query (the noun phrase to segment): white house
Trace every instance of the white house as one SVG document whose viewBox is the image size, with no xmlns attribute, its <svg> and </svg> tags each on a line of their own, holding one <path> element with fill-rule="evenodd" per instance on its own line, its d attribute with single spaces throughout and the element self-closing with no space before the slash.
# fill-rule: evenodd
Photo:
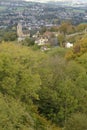
<svg viewBox="0 0 87 130">
<path fill-rule="evenodd" d="M 39 39 L 35 40 L 35 43 L 39 45 L 39 46 L 44 45 L 46 45 L 48 43 L 48 39 L 45 37 L 46 38 L 40 37 L 42 38 L 37 38 Z"/>
<path fill-rule="evenodd" d="M 73 44 L 68 42 L 69 43 L 66 43 L 65 47 L 68 48 L 74 47 L 73 46 Z"/>
</svg>

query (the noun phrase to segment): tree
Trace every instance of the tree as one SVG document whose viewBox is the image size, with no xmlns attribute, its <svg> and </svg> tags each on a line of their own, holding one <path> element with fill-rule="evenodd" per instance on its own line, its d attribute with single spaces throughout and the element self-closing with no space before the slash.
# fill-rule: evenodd
<svg viewBox="0 0 87 130">
<path fill-rule="evenodd" d="M 84 37 L 76 41 L 76 43 L 75 43 L 73 48 L 70 52 L 69 50 L 69 53 L 66 54 L 67 60 L 69 58 L 70 59 L 77 59 L 87 52 L 87 39 L 85 35 L 84 36 Z M 70 56 L 70 54 L 71 54 L 71 55 Z M 68 57 L 68 56 L 69 56 L 70 57 Z"/>
<path fill-rule="evenodd" d="M 33 46 L 35 43 L 35 41 L 31 38 L 26 37 L 26 38 L 23 42 L 22 40 L 22 45 L 29 46 Z"/>
<path fill-rule="evenodd" d="M 22 105 L 20 101 L 13 98 L 9 96 L 6 96 L 0 93 L 0 129 L 3 130 L 18 130 L 16 129 L 22 130 L 20 129 L 26 130 L 24 129 L 29 130 L 34 127 L 34 122 L 31 120 L 33 120 L 31 116 L 27 111 L 26 113 L 26 109 L 23 104 Z"/>
<path fill-rule="evenodd" d="M 87 128 L 87 115 L 86 115 L 82 113 L 77 113 L 75 114 L 74 114 L 70 117 L 66 123 L 65 128 L 64 130 L 86 130 Z"/>
<path fill-rule="evenodd" d="M 16 32 L 9 31 L 11 32 L 5 32 L 2 39 L 5 41 L 15 41 L 17 39 L 17 35 Z"/>
<path fill-rule="evenodd" d="M 35 69 L 36 65 L 36 61 L 34 65 L 33 65 L 35 58 L 33 56 L 35 55 L 27 48 L 22 48 L 22 46 L 20 46 L 20 49 L 18 46 L 10 44 L 2 44 L 0 47 L 3 50 L 0 53 L 0 87 L 1 85 L 0 89 L 3 94 L 7 94 L 11 95 L 16 98 L 18 97 L 19 98 L 23 101 L 28 102 L 31 100 L 32 102 L 32 98 L 38 98 L 37 92 L 40 86 L 40 78 L 38 73 L 37 73 Z"/>
<path fill-rule="evenodd" d="M 41 64 L 43 60 L 43 59 L 47 58 L 46 54 L 43 53 L 38 51 L 38 52 L 33 51 L 28 47 L 23 46 L 11 43 L 2 43 L 0 46 L 0 129 L 3 130 L 58 130 L 59 128 L 54 125 L 53 125 L 43 117 L 40 114 L 37 110 L 38 106 L 37 107 L 36 102 L 38 102 L 39 98 L 39 92 L 42 88 L 41 87 L 42 85 L 41 78 L 38 71 L 39 64 Z M 54 99 L 52 95 L 52 100 Z"/>
<path fill-rule="evenodd" d="M 59 126 L 64 126 L 65 123 L 67 118 L 71 115 L 71 113 L 75 112 L 78 107 L 78 101 L 77 97 L 75 100 L 75 95 L 72 93 L 75 93 L 76 86 L 75 86 L 74 82 L 72 82 L 71 78 L 68 78 L 66 71 L 65 66 L 68 66 L 64 60 L 64 59 L 61 58 L 57 56 L 56 57 L 50 58 L 47 62 L 47 59 L 44 65 L 44 62 L 41 67 L 40 74 L 42 83 L 41 88 L 39 91 L 39 96 L 40 100 L 38 102 L 39 109 L 38 109 L 41 114 L 42 114 L 50 120 L 55 123 L 61 125 Z"/>
<path fill-rule="evenodd" d="M 63 33 L 65 36 L 65 34 L 69 34 L 75 32 L 75 27 L 69 22 L 62 22 L 62 23 L 59 28 L 59 31 Z"/>
<path fill-rule="evenodd" d="M 62 47 L 65 40 L 65 36 L 63 34 L 59 34 L 58 37 L 58 41 L 60 46 Z"/>
<path fill-rule="evenodd" d="M 85 31 L 86 27 L 87 29 L 87 24 L 79 24 L 77 27 L 77 31 L 80 32 L 81 31 Z"/>
<path fill-rule="evenodd" d="M 84 72 L 85 74 L 85 69 L 79 64 L 74 61 L 70 61 L 68 64 L 66 69 L 67 71 L 66 70 L 67 77 L 71 79 L 71 81 L 74 81 L 75 82 L 79 76 L 81 76 Z"/>
</svg>

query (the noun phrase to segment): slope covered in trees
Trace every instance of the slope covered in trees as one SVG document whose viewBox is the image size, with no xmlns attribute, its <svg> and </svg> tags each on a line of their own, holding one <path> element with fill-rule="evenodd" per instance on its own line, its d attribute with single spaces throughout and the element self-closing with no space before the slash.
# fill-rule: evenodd
<svg viewBox="0 0 87 130">
<path fill-rule="evenodd" d="M 1 43 L 0 46 L 0 129 L 3 130 L 60 130 L 64 127 L 64 130 L 78 130 L 82 130 L 87 129 L 87 100 L 87 62 L 86 58 L 87 52 L 86 47 L 86 43 L 83 38 L 80 44 L 84 53 L 78 56 L 78 53 L 75 53 L 75 58 L 72 58 L 74 54 L 74 47 L 70 52 L 66 52 L 69 50 L 62 48 L 55 48 L 47 52 L 42 52 L 39 50 L 33 50 L 32 48 L 12 43 Z M 74 46 L 76 47 L 78 43 Z"/>
</svg>

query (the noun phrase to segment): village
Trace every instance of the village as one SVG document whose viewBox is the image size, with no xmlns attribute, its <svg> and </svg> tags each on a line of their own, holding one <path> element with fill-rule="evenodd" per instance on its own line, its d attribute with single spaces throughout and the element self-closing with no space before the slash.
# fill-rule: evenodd
<svg viewBox="0 0 87 130">
<path fill-rule="evenodd" d="M 42 34 L 41 35 L 39 31 L 37 31 L 33 36 L 32 34 L 32 39 L 33 39 L 36 45 L 40 46 L 42 51 L 45 51 L 50 49 L 50 47 L 58 47 L 59 46 L 58 37 L 60 34 L 60 32 L 53 32 L 47 31 Z M 31 38 L 30 35 L 30 33 L 26 31 L 25 33 L 22 28 L 22 24 L 20 23 L 18 23 L 17 28 L 17 30 L 18 42 L 22 42 L 23 41 L 27 38 Z M 73 47 L 73 44 L 69 42 L 65 42 L 63 46 L 64 47 L 69 48 Z"/>
<path fill-rule="evenodd" d="M 58 3 L 58 4 L 45 3 L 27 2 L 19 0 L 13 1 L 12 0 L 4 1 L 1 0 L 0 3 L 0 28 L 5 28 L 18 24 L 19 21 L 21 21 L 23 27 L 27 27 L 30 30 L 38 29 L 42 27 L 43 26 L 50 27 L 54 25 L 60 25 L 61 21 L 72 21 L 72 24 L 78 24 L 84 22 L 84 23 L 87 22 L 87 10 L 85 6 L 83 7 L 77 7 L 66 5 L 68 6 L 64 6 Z"/>
<path fill-rule="evenodd" d="M 64 6 L 59 3 L 55 5 L 56 4 L 47 3 L 31 2 L 19 1 L 21 0 L 11 1 L 13 0 L 3 1 L 1 0 L 0 3 L 0 28 L 2 33 L 4 29 L 5 30 L 10 30 L 10 28 L 14 27 L 18 29 L 16 30 L 15 28 L 15 38 L 17 38 L 19 43 L 20 42 L 23 41 L 27 38 L 33 39 L 34 43 L 42 48 L 42 50 L 47 50 L 51 47 L 58 47 L 60 46 L 68 48 L 74 47 L 73 46 L 74 41 L 69 39 L 69 37 L 73 37 L 73 35 L 78 35 L 78 31 L 80 31 L 73 28 L 76 28 L 73 26 L 77 26 L 82 23 L 84 23 L 83 24 L 87 22 L 87 10 L 85 6 L 79 7 L 70 6 L 68 5 Z M 68 31 L 71 30 L 71 32 L 66 33 L 66 35 L 60 30 L 55 30 L 60 27 L 62 23 L 62 21 L 66 23 L 67 22 L 69 22 L 73 25 L 70 25 L 70 29 L 68 29 Z M 83 32 L 84 28 L 83 27 L 82 34 L 85 33 Z M 2 35 L 1 33 L 0 38 L 1 40 Z M 17 35 L 16 37 L 16 33 L 17 31 Z M 51 28 L 56 28 L 54 29 Z M 65 26 L 67 26 L 66 24 Z M 61 40 L 62 38 L 62 42 Z"/>
</svg>

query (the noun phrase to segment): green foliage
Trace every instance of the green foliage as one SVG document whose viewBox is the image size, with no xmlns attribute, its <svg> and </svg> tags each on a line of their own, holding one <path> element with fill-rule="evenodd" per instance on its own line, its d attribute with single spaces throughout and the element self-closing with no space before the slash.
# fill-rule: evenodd
<svg viewBox="0 0 87 130">
<path fill-rule="evenodd" d="M 87 95 L 86 89 L 86 78 L 85 81 L 84 86 L 82 86 L 84 81 L 80 85 L 81 80 L 79 83 L 80 78 L 84 73 L 85 75 L 85 68 L 84 68 L 80 65 L 74 61 L 69 62 L 67 63 L 62 57 L 58 56 L 58 54 L 55 55 L 50 53 L 52 57 L 42 62 L 41 66 L 39 67 L 39 71 L 41 78 L 42 83 L 41 88 L 39 91 L 39 96 L 40 100 L 38 102 L 39 112 L 43 114 L 48 119 L 55 123 L 61 125 L 59 126 L 64 126 L 64 125 L 66 121 L 72 113 L 75 113 L 79 111 L 86 113 L 86 109 L 87 105 L 86 101 Z"/>
<path fill-rule="evenodd" d="M 0 120 L 0 129 L 3 130 L 56 130 L 60 130 L 58 126 L 63 127 L 67 130 L 78 130 L 86 128 L 87 108 L 87 53 L 87 49 L 86 40 L 84 37 L 79 43 L 80 47 L 80 51 L 74 49 L 70 50 L 70 55 L 74 56 L 68 62 L 64 57 L 68 50 L 63 48 L 54 48 L 48 52 L 44 53 L 39 50 L 35 51 L 35 45 L 31 48 L 17 44 L 7 43 L 3 42 L 0 46 Z M 78 50 L 78 44 L 76 44 L 77 48 Z"/>
<path fill-rule="evenodd" d="M 86 115 L 81 113 L 76 113 L 78 114 L 73 114 L 66 123 L 65 128 L 64 130 L 86 130 L 87 128 L 87 116 Z"/>
<path fill-rule="evenodd" d="M 66 58 L 69 59 L 78 59 L 78 57 L 79 57 L 87 52 L 87 37 L 84 37 L 76 41 L 76 43 L 74 45 L 73 49 L 66 54 Z"/>
<path fill-rule="evenodd" d="M 40 89 L 41 83 L 42 85 L 41 81 L 40 76 L 38 72 L 38 66 L 46 56 L 43 53 L 39 52 L 34 53 L 31 49 L 24 46 L 17 45 L 10 43 L 2 43 L 0 46 L 0 119 L 1 117 L 0 124 L 0 129 L 5 130 L 49 130 L 53 129 L 55 130 L 59 128 L 55 126 L 55 127 L 50 124 L 52 123 L 49 122 L 43 117 L 39 114 L 38 115 L 37 107 L 34 102 L 39 100 L 39 95 L 38 93 Z"/>
<path fill-rule="evenodd" d="M 72 81 L 76 81 L 76 79 L 84 73 L 85 73 L 85 69 L 80 65 L 77 63 L 73 61 L 70 61 L 66 69 L 67 69 L 67 72 L 66 72 L 68 79 L 69 77 Z"/>
<path fill-rule="evenodd" d="M 87 53 L 84 53 L 84 54 L 77 58 L 76 61 L 80 64 L 87 70 Z"/>
<path fill-rule="evenodd" d="M 32 38 L 28 38 L 28 36 L 23 42 L 22 40 L 22 45 L 29 46 L 31 46 L 35 44 L 34 40 Z"/>
<path fill-rule="evenodd" d="M 15 41 L 17 38 L 16 29 L 15 25 L 14 27 L 3 29 L 0 30 L 0 41 L 7 41 L 5 42 L 10 41 Z"/>
<path fill-rule="evenodd" d="M 59 34 L 61 35 L 58 35 L 58 41 L 60 46 L 62 47 L 65 40 L 65 36 L 63 34 Z"/>
<path fill-rule="evenodd" d="M 7 41 L 15 41 L 17 38 L 17 34 L 14 32 L 6 32 L 3 36 L 2 40 Z"/>
<path fill-rule="evenodd" d="M 26 127 L 26 130 L 31 130 L 29 129 L 33 128 L 34 124 L 33 120 L 29 113 L 27 112 L 26 111 L 25 107 L 21 104 L 19 100 L 16 100 L 10 97 L 5 96 L 0 93 L 0 129 L 3 130 L 25 130 Z"/>
<path fill-rule="evenodd" d="M 63 33 L 64 34 L 71 34 L 75 32 L 76 30 L 76 28 L 69 22 L 62 22 L 61 26 L 59 27 L 59 31 Z"/>
<path fill-rule="evenodd" d="M 40 101 L 39 102 L 39 109 L 40 113 L 41 113 L 53 122 L 55 122 L 57 124 L 63 125 L 65 121 L 65 118 L 77 108 L 77 98 L 75 101 L 75 99 L 72 92 L 73 86 L 74 86 L 70 80 L 68 83 L 67 78 L 65 72 L 65 70 L 66 62 L 63 61 L 65 60 L 61 58 L 57 56 L 58 57 L 51 58 L 43 64 L 42 64 L 40 72 L 42 84 L 41 90 L 39 92 Z M 67 107 L 66 105 L 67 103 Z"/>
<path fill-rule="evenodd" d="M 34 69 L 35 66 L 32 66 L 33 59 L 31 55 L 33 54 L 31 53 L 30 55 L 30 52 L 25 54 L 24 52 L 22 55 L 22 50 L 19 50 L 22 48 L 20 47 L 21 48 L 17 50 L 20 51 L 16 53 L 15 50 L 16 52 L 17 47 L 13 46 L 15 45 L 11 46 L 10 47 L 12 48 L 7 48 L 10 46 L 6 45 L 5 46 L 2 51 L 4 51 L 7 49 L 10 51 L 6 52 L 3 52 L 5 53 L 1 52 L 0 55 L 0 73 L 1 73 L 0 77 L 1 81 L 0 84 L 2 93 L 4 93 L 12 95 L 16 97 L 20 97 L 21 99 L 25 101 L 26 101 L 28 97 L 29 98 L 31 99 L 32 96 L 32 98 L 36 97 L 36 98 L 38 97 L 36 93 L 37 89 L 38 90 L 40 83 L 40 78 L 38 74 L 36 74 L 38 73 L 31 70 Z M 29 51 L 26 49 L 24 49 L 24 51 Z M 12 51 L 14 47 L 14 51 L 12 53 Z M 3 44 L 2 46 L 4 46 Z M 27 54 L 27 58 L 26 56 Z M 34 85 L 33 83 L 34 81 Z"/>
<path fill-rule="evenodd" d="M 83 24 L 79 24 L 77 27 L 77 30 L 78 32 L 83 31 L 87 28 L 87 24 L 81 23 Z"/>
</svg>

